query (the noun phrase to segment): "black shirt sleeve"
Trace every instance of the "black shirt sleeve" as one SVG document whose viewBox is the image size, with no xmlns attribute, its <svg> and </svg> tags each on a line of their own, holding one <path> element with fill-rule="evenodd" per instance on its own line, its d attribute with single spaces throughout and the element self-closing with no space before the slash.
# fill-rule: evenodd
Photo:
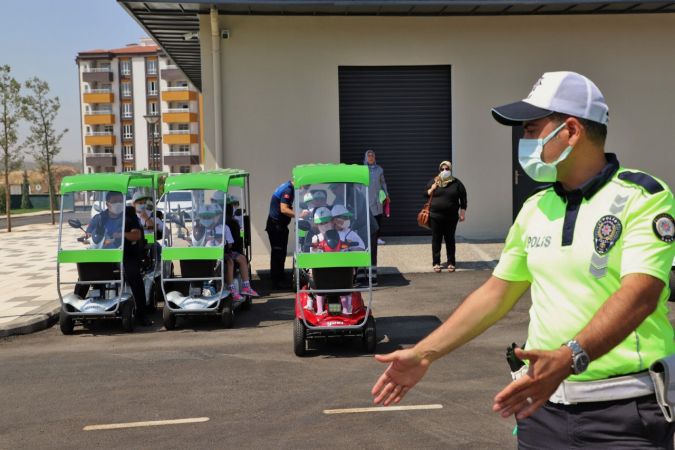
<svg viewBox="0 0 675 450">
<path fill-rule="evenodd" d="M 460 209 L 466 210 L 467 208 L 467 193 L 465 187 L 462 182 L 458 179 L 457 178 L 458 185 L 459 201 Z"/>
<path fill-rule="evenodd" d="M 432 178 L 427 184 L 423 193 L 423 195 L 425 198 L 429 198 L 430 196 L 428 193 L 428 191 L 432 186 L 435 182 L 435 178 Z M 433 196 L 433 193 L 432 194 Z"/>
</svg>

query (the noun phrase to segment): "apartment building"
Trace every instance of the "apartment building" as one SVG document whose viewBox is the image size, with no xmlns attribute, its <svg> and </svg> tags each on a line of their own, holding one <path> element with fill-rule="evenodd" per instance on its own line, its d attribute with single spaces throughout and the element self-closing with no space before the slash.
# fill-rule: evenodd
<svg viewBox="0 0 675 450">
<path fill-rule="evenodd" d="M 76 59 L 79 74 L 83 155 L 83 169 L 84 173 L 115 172 L 150 169 L 181 173 L 200 171 L 203 167 L 203 141 L 200 123 L 202 104 L 201 95 L 183 74 L 151 39 L 145 37 L 137 44 L 131 44 L 121 48 L 106 50 L 101 49 L 79 52 Z"/>
</svg>

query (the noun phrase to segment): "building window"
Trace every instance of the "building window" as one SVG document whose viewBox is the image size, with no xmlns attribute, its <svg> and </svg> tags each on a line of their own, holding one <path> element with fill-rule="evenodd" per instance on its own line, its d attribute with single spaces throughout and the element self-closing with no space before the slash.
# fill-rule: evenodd
<svg viewBox="0 0 675 450">
<path fill-rule="evenodd" d="M 111 135 L 113 134 L 113 127 L 109 125 L 105 125 L 103 129 L 104 133 Z"/>
<path fill-rule="evenodd" d="M 133 116 L 132 104 L 130 103 L 123 103 L 122 106 L 122 117 L 125 118 L 132 118 Z"/>
<path fill-rule="evenodd" d="M 157 73 L 157 60 L 153 59 L 148 59 L 147 62 L 147 74 L 150 75 L 156 75 Z"/>
<path fill-rule="evenodd" d="M 152 96 L 156 96 L 157 94 L 157 81 L 153 80 L 149 81 L 148 82 L 148 95 Z"/>
<path fill-rule="evenodd" d="M 123 138 L 125 139 L 129 139 L 133 138 L 133 125 L 129 124 L 125 124 L 124 126 L 123 124 Z"/>
<path fill-rule="evenodd" d="M 129 60 L 122 60 L 120 63 L 120 70 L 122 75 L 125 76 L 129 76 L 131 73 L 131 61 Z"/>
<path fill-rule="evenodd" d="M 159 113 L 158 110 L 158 106 L 157 102 L 150 102 L 148 105 L 148 114 L 152 115 L 156 115 Z"/>
<path fill-rule="evenodd" d="M 129 145 L 125 145 L 124 147 L 123 145 L 123 156 L 124 160 L 133 160 L 134 158 L 133 146 Z"/>
<path fill-rule="evenodd" d="M 131 97 L 132 93 L 131 92 L 131 84 L 128 82 L 124 82 L 121 84 L 122 96 L 125 97 Z"/>
<path fill-rule="evenodd" d="M 179 169 L 179 173 L 190 173 L 191 169 L 190 166 L 180 166 Z"/>
</svg>

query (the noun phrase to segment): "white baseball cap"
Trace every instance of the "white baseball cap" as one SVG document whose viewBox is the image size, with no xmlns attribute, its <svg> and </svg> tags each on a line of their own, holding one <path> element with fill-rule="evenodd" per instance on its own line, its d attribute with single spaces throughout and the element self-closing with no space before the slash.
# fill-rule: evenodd
<svg viewBox="0 0 675 450">
<path fill-rule="evenodd" d="M 588 78 L 578 73 L 566 71 L 544 73 L 535 84 L 527 97 L 521 101 L 493 108 L 492 115 L 501 124 L 511 126 L 518 126 L 527 121 L 539 119 L 555 113 L 560 113 L 604 124 L 609 123 L 608 107 L 602 94 L 596 85 Z"/>
</svg>

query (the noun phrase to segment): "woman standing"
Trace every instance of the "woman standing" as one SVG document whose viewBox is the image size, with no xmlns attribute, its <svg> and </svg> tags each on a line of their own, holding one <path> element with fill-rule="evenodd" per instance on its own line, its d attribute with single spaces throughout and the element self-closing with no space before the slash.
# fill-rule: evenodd
<svg viewBox="0 0 675 450">
<path fill-rule="evenodd" d="M 370 211 L 377 223 L 376 231 L 371 234 L 371 244 L 372 274 L 372 284 L 377 286 L 377 250 L 379 235 L 379 230 L 383 215 L 383 204 L 380 200 L 379 193 L 383 190 L 386 196 L 385 201 L 390 201 L 390 199 L 382 167 L 377 164 L 375 152 L 371 149 L 367 149 L 364 158 L 364 164 L 368 166 L 370 175 L 369 191 L 370 207 Z"/>
<path fill-rule="evenodd" d="M 430 212 L 430 224 L 432 232 L 432 263 L 434 272 L 441 272 L 440 254 L 443 239 L 445 239 L 447 259 L 446 267 L 449 272 L 454 272 L 456 263 L 455 258 L 455 232 L 458 221 L 464 221 L 467 205 L 467 196 L 465 187 L 460 180 L 452 176 L 452 164 L 448 161 L 442 161 L 439 166 L 440 173 L 426 185 L 425 197 L 431 197 Z"/>
</svg>

